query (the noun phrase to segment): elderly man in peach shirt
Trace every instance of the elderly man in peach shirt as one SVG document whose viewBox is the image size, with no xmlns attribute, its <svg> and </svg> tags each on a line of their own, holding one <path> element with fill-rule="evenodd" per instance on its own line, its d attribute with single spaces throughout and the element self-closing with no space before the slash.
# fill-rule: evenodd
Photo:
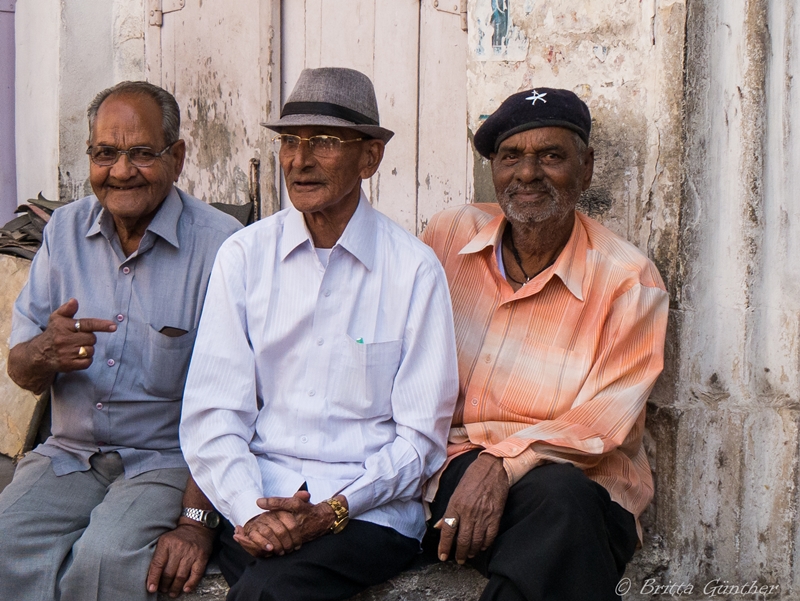
<svg viewBox="0 0 800 601">
<path fill-rule="evenodd" d="M 437 552 L 443 561 L 453 553 L 459 564 L 471 559 L 490 579 L 480 601 L 597 600 L 620 599 L 615 589 L 641 537 L 638 518 L 653 496 L 652 476 L 642 444 L 646 400 L 662 368 L 669 298 L 655 265 L 639 250 L 575 208 L 581 193 L 591 185 L 595 153 L 589 145 L 591 119 L 587 105 L 568 90 L 540 88 L 511 95 L 481 126 L 473 139 L 478 152 L 490 161 L 498 204 L 475 204 L 449 209 L 433 217 L 423 236 L 445 266 L 453 304 L 459 364 L 459 394 L 448 441 L 448 461 L 428 484 L 426 499 L 431 502 L 432 523 L 440 532 Z"/>
</svg>

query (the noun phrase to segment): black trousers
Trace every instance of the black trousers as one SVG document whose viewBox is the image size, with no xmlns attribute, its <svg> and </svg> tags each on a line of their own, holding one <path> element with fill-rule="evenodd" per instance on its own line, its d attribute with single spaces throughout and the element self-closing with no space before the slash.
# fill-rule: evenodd
<svg viewBox="0 0 800 601">
<path fill-rule="evenodd" d="M 340 534 L 329 534 L 302 546 L 300 550 L 281 556 L 258 559 L 246 552 L 233 538 L 234 527 L 225 520 L 220 539 L 221 546 L 218 560 L 222 573 L 231 588 L 227 597 L 227 601 L 333 601 L 350 598 L 370 586 L 382 583 L 402 571 L 418 554 L 420 546 L 417 540 L 402 535 L 390 528 L 353 519 Z"/>
<path fill-rule="evenodd" d="M 498 536 L 492 546 L 471 561 L 489 580 L 480 601 L 619 601 L 615 588 L 636 548 L 638 539 L 633 515 L 611 500 L 607 491 L 571 464 L 547 464 L 532 470 L 510 489 Z M 433 524 L 443 517 L 449 500 L 466 470 L 479 454 L 477 450 L 458 457 L 452 461 L 442 476 L 435 500 L 431 506 Z M 438 544 L 438 531 L 430 529 L 425 545 Z"/>
</svg>

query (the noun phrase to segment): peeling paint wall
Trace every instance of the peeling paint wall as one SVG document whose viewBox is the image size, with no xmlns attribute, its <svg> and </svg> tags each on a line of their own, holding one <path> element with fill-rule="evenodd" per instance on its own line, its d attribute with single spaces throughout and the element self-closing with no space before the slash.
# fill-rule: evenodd
<svg viewBox="0 0 800 601">
<path fill-rule="evenodd" d="M 264 195 L 266 201 L 274 188 L 273 155 L 270 143 L 271 133 L 259 125 L 270 116 L 273 101 L 271 78 L 275 12 L 271 0 L 243 0 L 233 5 L 222 2 L 187 2 L 183 9 L 164 15 L 162 27 L 147 26 L 148 41 L 157 41 L 161 51 L 147 56 L 149 76 L 175 95 L 182 110 L 182 134 L 187 144 L 187 158 L 179 185 L 191 194 L 208 202 L 243 204 L 249 202 L 249 172 L 251 159 L 259 159 L 264 174 L 260 181 L 269 183 Z"/>
<path fill-rule="evenodd" d="M 676 259 L 680 188 L 680 120 L 684 14 L 684 1 L 591 0 L 575 3 L 547 0 L 507 2 L 505 49 L 492 46 L 490 22 L 499 20 L 496 2 L 489 0 L 469 0 L 468 120 L 471 133 L 508 95 L 530 87 L 559 87 L 573 90 L 589 105 L 593 118 L 592 144 L 598 152 L 594 182 L 584 199 L 584 210 L 649 252 L 669 278 Z M 487 162 L 475 155 L 476 201 L 494 200 Z"/>
</svg>

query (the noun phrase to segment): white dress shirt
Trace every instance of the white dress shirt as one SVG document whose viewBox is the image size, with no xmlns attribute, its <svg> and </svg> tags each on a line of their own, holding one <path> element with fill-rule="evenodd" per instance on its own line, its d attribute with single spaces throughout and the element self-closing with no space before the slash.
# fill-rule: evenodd
<svg viewBox="0 0 800 601">
<path fill-rule="evenodd" d="M 430 249 L 373 208 L 362 194 L 357 209 L 323 268 L 300 212 L 290 207 L 231 236 L 220 249 L 213 269 L 185 389 L 181 429 L 182 448 L 195 480 L 221 513 L 238 526 L 262 512 L 255 503 L 259 497 L 290 497 L 306 482 L 314 504 L 340 493 L 347 498 L 351 517 L 390 527 L 407 536 L 421 539 L 425 529 L 420 487 L 444 462 L 446 438 L 458 389 L 457 368 L 451 307 L 444 270 Z"/>
</svg>

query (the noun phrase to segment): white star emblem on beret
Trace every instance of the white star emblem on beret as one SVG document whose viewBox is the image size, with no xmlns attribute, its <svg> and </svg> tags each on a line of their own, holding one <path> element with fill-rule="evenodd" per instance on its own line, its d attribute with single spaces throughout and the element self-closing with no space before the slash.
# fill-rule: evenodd
<svg viewBox="0 0 800 601">
<path fill-rule="evenodd" d="M 532 100 L 532 105 L 535 105 L 536 101 L 540 100 L 545 103 L 548 102 L 543 98 L 548 94 L 546 93 L 539 93 L 535 90 L 532 90 L 532 95 L 524 99 L 528 100 Z"/>
</svg>

